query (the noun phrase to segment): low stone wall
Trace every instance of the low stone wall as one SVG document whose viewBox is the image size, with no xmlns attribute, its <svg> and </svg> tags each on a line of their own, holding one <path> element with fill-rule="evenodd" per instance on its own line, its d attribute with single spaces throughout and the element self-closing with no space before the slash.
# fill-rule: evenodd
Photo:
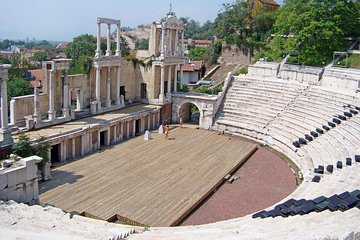
<svg viewBox="0 0 360 240">
<path fill-rule="evenodd" d="M 349 89 L 357 91 L 360 89 L 360 70 L 358 69 L 344 68 L 338 68 L 332 67 L 325 70 L 323 75 L 322 82 L 322 86 L 326 86 Z"/>
<path fill-rule="evenodd" d="M 28 204 L 32 205 L 38 203 L 38 178 L 37 174 L 38 168 L 36 164 L 42 160 L 42 158 L 35 156 L 31 156 L 33 157 L 24 158 L 16 162 L 11 166 L 0 171 L 0 200 L 6 201 L 11 200 Z"/>
<path fill-rule="evenodd" d="M 287 80 L 294 80 L 300 82 L 305 82 L 311 84 L 319 84 L 323 71 L 323 68 L 319 67 L 313 67 L 301 65 L 285 64 L 284 64 L 280 70 L 280 75 L 282 79 Z"/>
<path fill-rule="evenodd" d="M 22 127 L 20 126 L 25 126 L 26 122 L 25 120 L 25 116 L 33 115 L 34 113 L 34 95 L 24 95 L 26 96 L 14 97 L 12 98 L 10 102 L 10 123 L 17 126 Z M 47 115 L 48 109 L 49 111 L 49 106 L 47 94 L 40 94 L 40 111 L 42 115 Z"/>
<path fill-rule="evenodd" d="M 259 61 L 254 64 L 249 66 L 248 69 L 248 75 L 251 76 L 274 77 L 277 77 L 277 75 L 280 65 L 280 63 L 272 62 Z"/>
</svg>

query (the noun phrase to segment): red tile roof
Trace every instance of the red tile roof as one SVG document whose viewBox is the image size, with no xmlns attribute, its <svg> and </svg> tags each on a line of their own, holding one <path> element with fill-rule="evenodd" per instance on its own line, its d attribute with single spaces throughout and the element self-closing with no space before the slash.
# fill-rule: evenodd
<svg viewBox="0 0 360 240">
<path fill-rule="evenodd" d="M 202 65 L 203 65 L 203 61 L 191 61 L 190 63 L 186 64 L 183 65 L 183 71 L 186 72 L 190 72 L 201 71 Z M 178 69 L 179 71 L 179 68 Z"/>
<path fill-rule="evenodd" d="M 36 69 L 34 70 L 29 70 L 34 77 L 34 80 L 31 80 L 30 83 L 31 84 L 33 88 L 41 86 L 41 83 L 43 79 L 43 73 L 42 69 Z M 42 92 L 42 90 L 39 91 Z"/>
<path fill-rule="evenodd" d="M 211 45 L 212 43 L 212 41 L 210 40 L 193 40 L 195 44 L 202 44 Z"/>
<path fill-rule="evenodd" d="M 279 6 L 279 4 L 274 0 L 259 0 L 262 2 L 266 4 Z"/>
</svg>

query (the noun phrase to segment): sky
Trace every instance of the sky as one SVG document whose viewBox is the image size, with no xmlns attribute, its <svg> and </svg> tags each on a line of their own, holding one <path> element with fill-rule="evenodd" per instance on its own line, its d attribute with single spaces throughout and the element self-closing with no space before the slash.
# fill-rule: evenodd
<svg viewBox="0 0 360 240">
<path fill-rule="evenodd" d="M 203 23 L 207 20 L 213 21 L 221 9 L 223 3 L 231 3 L 235 0 L 125 0 L 29 0 L 0 0 L 0 5 L 2 10 L 0 16 L 0 39 L 31 39 L 57 41 L 70 41 L 75 37 L 84 33 L 96 35 L 96 21 L 97 17 L 102 17 L 120 19 L 124 27 L 136 27 L 141 24 L 148 24 L 154 21 L 160 20 L 169 10 L 171 1 L 173 10 L 178 17 L 189 17 Z M 106 34 L 106 26 L 103 26 L 102 32 Z M 115 30 L 114 26 L 111 30 Z"/>
</svg>

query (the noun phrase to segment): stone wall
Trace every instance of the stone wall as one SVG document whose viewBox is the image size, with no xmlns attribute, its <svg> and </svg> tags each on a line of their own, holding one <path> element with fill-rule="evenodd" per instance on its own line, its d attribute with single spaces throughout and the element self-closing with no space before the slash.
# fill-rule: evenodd
<svg viewBox="0 0 360 240">
<path fill-rule="evenodd" d="M 311 84 L 319 84 L 323 71 L 323 68 L 319 67 L 315 67 L 300 65 L 289 64 L 285 64 L 281 67 L 280 71 L 280 75 L 282 79 L 287 80 L 294 80 L 300 82 L 305 82 Z"/>
<path fill-rule="evenodd" d="M 25 95 L 27 96 L 14 97 L 11 99 L 10 104 L 10 123 L 15 125 L 18 126 L 25 126 L 25 116 L 28 116 L 34 114 L 34 96 L 32 95 Z M 40 94 L 40 111 L 42 115 L 42 116 L 46 118 L 49 107 L 48 97 L 47 94 Z"/>
<path fill-rule="evenodd" d="M 277 77 L 277 75 L 280 65 L 280 63 L 272 62 L 259 61 L 254 64 L 249 66 L 248 69 L 248 75 L 251 76 L 272 77 Z"/>
<path fill-rule="evenodd" d="M 225 45 L 225 43 L 222 47 L 222 49 L 221 62 L 234 64 L 238 64 L 249 65 L 251 62 L 251 57 L 252 57 L 248 48 L 246 47 L 239 47 L 236 45 Z"/>
<path fill-rule="evenodd" d="M 37 171 L 38 169 L 36 163 L 40 162 L 42 159 L 36 156 L 26 158 L 22 159 L 14 163 L 12 167 L 6 168 L 0 172 L 0 199 L 5 201 L 12 200 L 19 202 L 30 204 L 30 205 L 38 203 L 38 186 Z"/>
<path fill-rule="evenodd" d="M 322 85 L 326 86 L 349 89 L 357 91 L 360 89 L 360 70 L 358 69 L 344 68 L 338 68 L 333 67 L 325 69 L 322 79 Z"/>
</svg>

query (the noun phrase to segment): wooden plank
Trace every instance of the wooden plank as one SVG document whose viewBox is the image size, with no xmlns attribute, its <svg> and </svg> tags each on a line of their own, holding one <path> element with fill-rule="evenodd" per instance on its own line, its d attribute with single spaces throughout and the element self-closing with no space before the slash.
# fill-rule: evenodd
<svg viewBox="0 0 360 240">
<path fill-rule="evenodd" d="M 116 214 L 140 223 L 151 226 L 169 226 L 176 222 L 197 203 L 230 172 L 257 146 L 248 142 L 222 135 L 218 135 L 214 132 L 185 128 L 177 128 L 170 131 L 170 140 L 164 140 L 162 135 L 153 132 L 151 141 L 143 141 L 143 135 L 66 165 L 56 168 L 53 172 L 53 180 L 40 184 L 40 200 L 42 204 L 49 203 L 68 211 L 86 212 L 107 220 Z"/>
</svg>

